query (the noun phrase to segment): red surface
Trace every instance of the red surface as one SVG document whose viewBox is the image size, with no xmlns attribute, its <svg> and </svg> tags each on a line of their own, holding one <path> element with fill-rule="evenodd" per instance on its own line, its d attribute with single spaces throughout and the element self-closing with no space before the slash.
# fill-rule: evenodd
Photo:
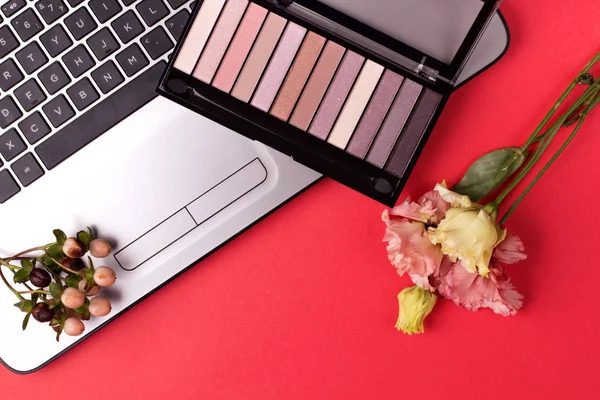
<svg viewBox="0 0 600 400">
<path fill-rule="evenodd" d="M 0 398 L 7 399 L 47 398 L 51 393 L 93 399 L 403 399 L 412 397 L 422 399 L 596 399 L 598 357 L 600 273 L 595 253 L 600 236 L 594 224 L 600 217 L 593 194 L 597 193 L 600 110 L 592 117 L 565 155 L 525 201 L 509 223 L 509 229 L 524 239 L 530 260 L 508 270 L 525 298 L 525 306 L 516 317 L 504 318 L 487 311 L 472 313 L 441 300 L 426 324 L 426 336 L 408 337 L 393 329 L 397 314 L 396 294 L 407 284 L 388 264 L 381 239 L 384 230 L 379 219 L 383 207 L 329 180 L 320 184 L 46 368 L 30 376 L 18 376 L 0 368 Z M 513 42 L 508 55 L 494 68 L 454 94 L 407 186 L 406 194 L 419 195 L 443 177 L 454 183 L 472 159 L 490 149 L 521 143 L 573 77 L 600 47 L 597 1 L 506 0 L 502 8 L 511 27 Z"/>
</svg>

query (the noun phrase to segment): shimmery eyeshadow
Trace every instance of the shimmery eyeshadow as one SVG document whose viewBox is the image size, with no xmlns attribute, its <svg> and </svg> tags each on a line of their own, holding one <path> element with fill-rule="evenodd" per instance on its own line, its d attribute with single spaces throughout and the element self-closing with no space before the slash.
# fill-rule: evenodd
<svg viewBox="0 0 600 400">
<path fill-rule="evenodd" d="M 286 20 L 276 14 L 270 13 L 267 18 L 250 53 L 233 89 L 231 93 L 236 98 L 245 102 L 249 101 L 268 62 L 286 25 Z"/>
<path fill-rule="evenodd" d="M 248 0 L 229 0 L 226 5 L 216 26 L 213 31 L 207 44 L 204 52 L 195 68 L 193 76 L 207 83 L 210 83 L 236 30 L 241 19 L 248 4 Z"/>
<path fill-rule="evenodd" d="M 383 168 L 399 137 L 422 90 L 422 86 L 410 80 L 406 79 L 383 124 L 367 156 L 367 161 L 376 166 Z"/>
<path fill-rule="evenodd" d="M 298 50 L 307 30 L 299 25 L 290 22 L 287 27 L 279 44 L 268 66 L 251 103 L 255 107 L 263 111 L 268 112 Z"/>
<path fill-rule="evenodd" d="M 230 91 L 243 65 L 266 16 L 268 11 L 264 8 L 252 2 L 246 12 L 233 39 L 213 82 L 213 86 L 223 91 L 228 92 Z"/>
<path fill-rule="evenodd" d="M 416 107 L 399 142 L 398 143 L 385 169 L 396 176 L 401 177 L 405 174 L 406 169 L 414 154 L 432 118 L 440 103 L 442 96 L 428 89 L 426 89 Z"/>
<path fill-rule="evenodd" d="M 325 47 L 303 93 L 298 103 L 290 121 L 291 124 L 305 131 L 307 130 L 314 115 L 340 63 L 345 51 L 343 47 L 333 42 L 327 42 Z"/>
<path fill-rule="evenodd" d="M 325 43 L 325 38 L 313 32 L 309 32 L 306 37 L 302 45 L 278 95 L 272 107 L 271 114 L 285 121 L 287 121 L 302 91 L 306 82 L 312 71 L 318 57 Z"/>
<path fill-rule="evenodd" d="M 327 140 L 330 143 L 338 148 L 345 149 L 381 77 L 384 70 L 384 67 L 370 60 L 368 60 L 365 64 L 356 82 L 338 119 Z"/>
<path fill-rule="evenodd" d="M 226 1 L 227 0 L 205 0 L 199 12 L 190 29 L 185 41 L 182 46 L 178 56 L 174 63 L 175 68 L 187 74 L 191 75 L 196 63 L 202 52 L 205 46 L 212 29 Z"/>
<path fill-rule="evenodd" d="M 346 99 L 363 64 L 365 58 L 351 51 L 347 51 L 340 67 L 336 74 L 310 127 L 309 133 L 324 140 L 326 139 Z"/>
<path fill-rule="evenodd" d="M 362 159 L 365 157 L 393 102 L 404 79 L 403 77 L 389 70 L 386 70 L 376 90 L 374 95 L 361 120 L 346 151 Z"/>
</svg>

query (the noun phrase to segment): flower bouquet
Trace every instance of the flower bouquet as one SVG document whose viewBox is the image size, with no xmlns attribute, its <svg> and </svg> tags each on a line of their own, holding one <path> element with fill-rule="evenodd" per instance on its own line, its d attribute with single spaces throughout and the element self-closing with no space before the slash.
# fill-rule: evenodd
<svg viewBox="0 0 600 400">
<path fill-rule="evenodd" d="M 450 188 L 443 182 L 414 202 L 408 198 L 393 209 L 384 211 L 382 217 L 386 226 L 385 241 L 389 260 L 400 276 L 408 274 L 415 286 L 403 290 L 398 294 L 399 314 L 396 328 L 408 334 L 424 333 L 424 321 L 434 308 L 438 296 L 453 300 L 455 304 L 472 311 L 487 308 L 503 316 L 514 315 L 522 306 L 523 296 L 515 290 L 505 270 L 506 266 L 525 260 L 524 246 L 520 239 L 505 228 L 508 219 L 515 209 L 571 142 L 582 127 L 588 115 L 600 101 L 600 82 L 589 72 L 600 59 L 599 53 L 573 81 L 522 146 L 496 150 L 483 156 L 472 164 L 458 184 Z M 571 130 L 568 138 L 501 217 L 500 213 L 505 207 L 504 201 L 530 174 L 559 132 L 567 129 Z M 560 113 L 561 109 L 577 86 L 584 86 L 585 90 Z"/>
</svg>

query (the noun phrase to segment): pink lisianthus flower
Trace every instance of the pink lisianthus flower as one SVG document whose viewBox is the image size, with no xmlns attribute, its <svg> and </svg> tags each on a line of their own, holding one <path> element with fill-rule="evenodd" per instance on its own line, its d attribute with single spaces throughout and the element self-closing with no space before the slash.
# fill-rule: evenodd
<svg viewBox="0 0 600 400">
<path fill-rule="evenodd" d="M 494 250 L 492 254 L 492 262 L 496 262 L 502 264 L 514 264 L 527 259 L 527 256 L 524 251 L 524 245 L 519 237 L 510 233 L 507 233 L 506 238 L 501 242 L 498 245 Z"/>
<path fill-rule="evenodd" d="M 439 292 L 443 297 L 453 300 L 456 305 L 462 306 L 471 311 L 476 311 L 481 308 L 491 308 L 495 313 L 505 316 L 514 315 L 522 306 L 522 296 L 514 288 L 503 268 L 498 266 L 494 263 L 490 267 L 489 277 L 484 277 L 475 272 L 470 272 L 465 269 L 461 261 L 454 263 L 445 256 L 438 274 L 435 278 L 435 283 Z"/>
<path fill-rule="evenodd" d="M 416 203 L 412 202 L 408 199 L 391 211 L 387 210 L 383 212 L 382 219 L 386 225 L 386 232 L 383 241 L 388 243 L 387 250 L 389 260 L 400 276 L 408 274 L 416 285 L 428 290 L 435 290 L 430 281 L 430 277 L 437 273 L 441 264 L 443 257 L 441 249 L 430 241 L 427 232 L 427 224 L 433 224 L 442 219 L 449 206 L 436 192 L 429 192 Z"/>
</svg>

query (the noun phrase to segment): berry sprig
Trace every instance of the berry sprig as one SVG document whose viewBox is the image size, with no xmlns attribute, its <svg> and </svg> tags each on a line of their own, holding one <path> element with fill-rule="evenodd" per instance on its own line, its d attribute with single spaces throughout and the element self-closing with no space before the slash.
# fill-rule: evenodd
<svg viewBox="0 0 600 400">
<path fill-rule="evenodd" d="M 42 323 L 48 323 L 56 333 L 57 342 L 63 332 L 70 336 L 79 336 L 85 331 L 85 323 L 93 317 L 102 317 L 108 315 L 112 308 L 110 299 L 98 296 L 102 288 L 112 286 L 116 280 L 115 270 L 105 266 L 95 268 L 91 258 L 87 256 L 87 263 L 82 259 L 88 253 L 99 259 L 105 258 L 111 253 L 111 245 L 105 239 L 95 238 L 91 229 L 87 231 L 79 231 L 75 237 L 67 237 L 65 233 L 58 229 L 53 231 L 56 241 L 45 245 L 29 249 L 7 258 L 0 258 L 0 277 L 11 292 L 17 297 L 18 301 L 15 306 L 26 314 L 21 327 L 25 330 L 31 317 Z M 3 272 L 3 267 L 13 272 L 12 280 L 16 287 L 8 281 Z"/>
</svg>

